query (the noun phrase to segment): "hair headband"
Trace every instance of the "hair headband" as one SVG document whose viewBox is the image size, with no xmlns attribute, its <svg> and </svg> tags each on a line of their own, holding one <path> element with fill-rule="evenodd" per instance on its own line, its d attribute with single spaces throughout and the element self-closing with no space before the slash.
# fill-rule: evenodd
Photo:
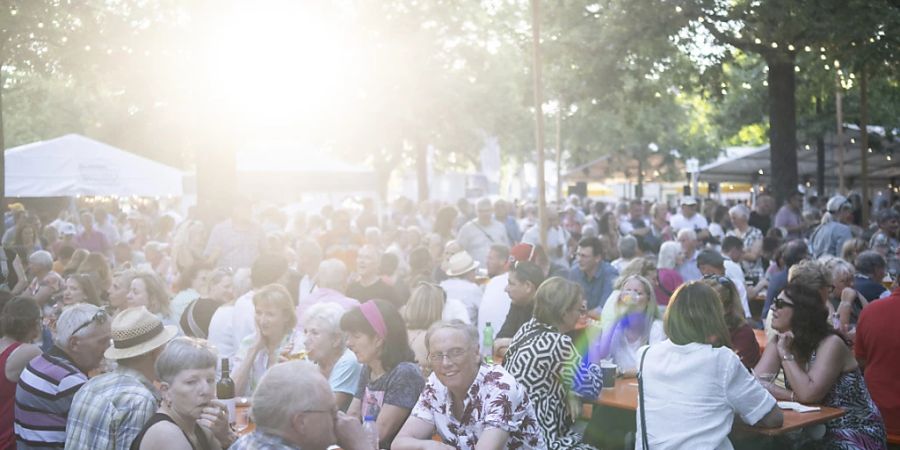
<svg viewBox="0 0 900 450">
<path fill-rule="evenodd" d="M 370 300 L 360 305 L 360 310 L 368 322 L 380 338 L 385 338 L 387 334 L 387 328 L 382 315 L 374 301 Z"/>
</svg>

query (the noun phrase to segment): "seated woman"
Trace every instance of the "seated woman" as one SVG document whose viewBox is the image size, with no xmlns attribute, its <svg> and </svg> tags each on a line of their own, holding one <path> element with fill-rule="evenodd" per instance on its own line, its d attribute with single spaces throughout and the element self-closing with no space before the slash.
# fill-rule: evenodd
<svg viewBox="0 0 900 450">
<path fill-rule="evenodd" d="M 520 384 L 502 366 L 481 364 L 477 329 L 456 319 L 454 321 L 435 323 L 429 328 L 427 342 L 430 361 L 435 370 L 409 417 L 392 445 L 393 450 L 413 450 L 435 445 L 431 437 L 437 433 L 446 445 L 456 449 L 500 450 L 509 448 L 527 450 L 546 449 L 536 416 L 524 386 Z"/>
<path fill-rule="evenodd" d="M 317 364 L 322 373 L 328 380 L 335 397 L 335 402 L 340 411 L 344 411 L 349 407 L 358 386 L 361 367 L 352 351 L 346 347 L 346 336 L 340 327 L 340 322 L 345 310 L 341 305 L 334 303 L 321 303 L 310 306 L 306 311 L 301 321 L 304 331 L 306 351 L 309 359 Z"/>
<path fill-rule="evenodd" d="M 650 449 L 732 448 L 728 438 L 736 414 L 746 423 L 764 427 L 780 427 L 784 418 L 774 399 L 753 377 L 729 348 L 730 340 L 721 302 L 715 291 L 703 282 L 694 282 L 681 286 L 673 295 L 665 315 L 665 330 L 670 339 L 639 350 L 641 378 L 642 403 L 637 412 L 636 449 L 644 448 L 644 433 Z"/>
<path fill-rule="evenodd" d="M 603 335 L 591 348 L 592 361 L 609 357 L 616 363 L 618 372 L 626 377 L 635 376 L 638 364 L 638 349 L 645 345 L 651 345 L 665 339 L 662 321 L 659 317 L 659 311 L 652 285 L 649 280 L 639 275 L 633 275 L 626 279 L 618 297 L 614 303 L 614 317 L 612 326 L 603 330 Z"/>
<path fill-rule="evenodd" d="M 816 260 L 803 260 L 791 266 L 788 272 L 788 282 L 804 285 L 814 290 L 819 296 L 827 310 L 829 319 L 834 316 L 834 311 L 829 300 L 829 295 L 833 287 L 833 283 L 831 273 L 827 268 L 826 264 Z M 772 327 L 773 314 L 770 312 L 766 317 L 764 323 L 764 327 L 768 340 L 773 337 L 778 333 Z"/>
<path fill-rule="evenodd" d="M 416 361 L 425 376 L 429 375 L 431 371 L 427 359 L 425 336 L 427 330 L 432 324 L 441 320 L 446 305 L 446 295 L 444 290 L 436 284 L 428 282 L 420 282 L 413 290 L 407 303 L 402 312 L 408 331 L 409 344 L 414 353 Z M 468 314 L 463 304 L 457 300 L 453 300 L 462 308 L 462 317 L 467 317 Z"/>
<path fill-rule="evenodd" d="M 656 289 L 657 301 L 659 305 L 663 306 L 667 305 L 673 292 L 683 283 L 683 279 L 677 269 L 683 262 L 684 258 L 683 251 L 680 243 L 673 241 L 668 241 L 663 243 L 660 247 L 657 263 L 657 284 Z"/>
<path fill-rule="evenodd" d="M 182 269 L 177 278 L 174 289 L 178 291 L 172 299 L 170 306 L 173 316 L 180 318 L 187 307 L 194 301 L 207 295 L 208 277 L 210 273 L 209 268 L 200 264 Z"/>
<path fill-rule="evenodd" d="M 76 273 L 81 274 L 88 274 L 94 283 L 99 297 L 105 304 L 108 299 L 108 293 L 111 287 L 112 281 L 112 273 L 108 259 L 101 253 L 91 252 L 79 266 Z"/>
<path fill-rule="evenodd" d="M 868 302 L 866 298 L 854 288 L 854 277 L 856 270 L 852 264 L 842 259 L 832 258 L 825 264 L 831 273 L 833 290 L 831 290 L 829 298 L 830 314 L 830 324 L 846 335 L 850 329 L 851 317 L 855 302 L 865 306 Z"/>
<path fill-rule="evenodd" d="M 883 449 L 887 445 L 883 420 L 868 391 L 856 360 L 845 341 L 828 323 L 828 312 L 818 292 L 802 284 L 789 282 L 785 290 L 776 297 L 772 312 L 772 326 L 778 333 L 767 345 L 760 361 L 754 369 L 754 373 L 776 373 L 780 370 L 784 371 L 787 389 L 772 385 L 767 388 L 777 399 L 824 405 L 844 409 L 844 415 L 825 424 L 826 432 L 822 442 L 823 448 L 834 449 L 852 448 L 871 449 Z"/>
<path fill-rule="evenodd" d="M 509 272 L 508 281 L 506 291 L 511 301 L 510 309 L 505 320 L 496 336 L 497 339 L 512 338 L 522 326 L 533 318 L 534 304 L 534 297 L 538 287 L 544 280 L 543 270 L 536 264 L 527 261 L 516 263 Z"/>
<path fill-rule="evenodd" d="M 217 356 L 211 346 L 204 340 L 179 336 L 167 344 L 155 363 L 155 369 L 160 381 L 159 386 L 163 401 L 157 411 L 144 426 L 131 445 L 131 450 L 217 450 L 229 447 L 234 440 L 223 414 L 224 405 L 215 401 Z"/>
<path fill-rule="evenodd" d="M 659 273 L 654 262 L 650 259 L 644 258 L 636 258 L 624 267 L 615 281 L 613 290 L 608 297 L 602 309 L 600 320 L 600 328 L 603 330 L 611 329 L 615 324 L 617 319 L 616 309 L 617 305 L 617 300 L 620 296 L 624 283 L 632 277 L 636 275 L 644 277 L 650 282 L 653 287 L 654 296 L 660 295 L 659 277 Z M 677 279 L 678 283 L 671 288 L 670 295 L 681 283 L 681 278 L 679 274 Z M 656 303 L 661 304 L 658 297 L 656 297 Z M 669 295 L 665 295 L 667 304 Z M 676 275 L 678 271 L 673 271 Z"/>
<path fill-rule="evenodd" d="M 516 334 L 505 356 L 504 367 L 526 389 L 540 420 L 539 425 L 548 449 L 592 449 L 572 427 L 577 412 L 570 402 L 570 395 L 596 399 L 602 387 L 602 377 L 598 366 L 583 361 L 571 338 L 565 334 L 573 330 L 580 318 L 586 314 L 586 305 L 579 285 L 559 277 L 551 277 L 540 285 L 535 295 L 534 318 L 526 323 Z"/>
<path fill-rule="evenodd" d="M 753 368 L 760 359 L 760 349 L 753 330 L 746 321 L 738 292 L 733 282 L 724 276 L 715 278 L 705 278 L 702 282 L 715 290 L 722 304 L 725 323 L 729 331 L 733 349 L 740 359 L 743 365 L 749 369 Z"/>
<path fill-rule="evenodd" d="M 151 312 L 158 316 L 162 321 L 164 325 L 173 325 L 178 326 L 179 317 L 173 316 L 170 306 L 170 297 L 163 283 L 155 273 L 149 272 L 139 272 L 134 275 L 127 298 L 127 303 L 126 307 L 145 306 Z"/>
<path fill-rule="evenodd" d="M 252 394 L 260 379 L 267 370 L 290 354 L 292 350 L 291 337 L 297 321 L 291 296 L 287 289 L 277 284 L 271 284 L 263 287 L 255 292 L 252 299 L 254 308 L 256 332 L 243 338 L 233 359 L 235 391 L 238 396 L 248 396 Z"/>
<path fill-rule="evenodd" d="M 348 347 L 354 352 L 358 361 L 364 365 L 356 392 L 347 413 L 357 418 L 371 417 L 375 420 L 380 444 L 379 448 L 390 448 L 392 441 L 415 405 L 426 382 L 414 360 L 414 355 L 409 346 L 406 328 L 399 313 L 391 303 L 383 300 L 371 300 L 346 312 L 341 319 L 341 329 L 348 334 Z"/>
<path fill-rule="evenodd" d="M 0 352 L 0 410 L 0 448 L 5 449 L 16 448 L 16 436 L 14 432 L 14 414 L 16 385 L 22 372 L 30 361 L 41 354 L 40 348 L 32 343 L 41 333 L 41 312 L 35 301 L 29 297 L 16 297 L 10 298 L 8 293 L 2 292 L 0 296 Z"/>
</svg>

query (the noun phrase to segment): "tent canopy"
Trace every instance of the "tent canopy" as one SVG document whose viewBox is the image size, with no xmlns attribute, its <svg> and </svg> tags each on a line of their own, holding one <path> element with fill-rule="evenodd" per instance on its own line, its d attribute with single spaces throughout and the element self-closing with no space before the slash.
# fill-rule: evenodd
<svg viewBox="0 0 900 450">
<path fill-rule="evenodd" d="M 69 134 L 58 138 L 32 143 L 9 149 L 5 152 L 6 166 L 5 181 L 6 197 L 64 197 L 82 195 L 109 196 L 179 196 L 183 194 L 183 173 L 179 170 L 77 134 Z"/>
<path fill-rule="evenodd" d="M 709 182 L 758 182 L 764 185 L 771 182 L 771 173 L 770 148 L 768 144 L 758 147 L 734 147 L 725 150 L 719 159 L 700 168 L 699 180 Z M 883 127 L 869 127 L 870 141 L 876 139 L 873 135 L 883 137 L 878 143 L 870 142 L 871 152 L 867 153 L 868 169 L 868 177 L 871 185 L 879 183 L 887 184 L 894 179 L 900 179 L 900 142 L 887 139 Z M 849 181 L 858 180 L 861 173 L 860 133 L 859 128 L 853 125 L 845 125 L 844 163 L 844 175 Z M 817 166 L 817 153 L 815 143 L 800 145 L 797 151 L 798 163 L 798 174 L 801 182 L 807 178 L 815 182 Z M 825 181 L 827 186 L 834 187 L 838 185 L 838 143 L 835 135 L 831 134 L 825 140 Z"/>
<path fill-rule="evenodd" d="M 378 190 L 377 174 L 372 169 L 344 162 L 329 155 L 327 151 L 309 151 L 288 142 L 262 145 L 236 153 L 236 164 L 239 188 L 246 193 L 270 197 L 276 194 L 293 195 L 306 192 L 373 192 Z"/>
</svg>

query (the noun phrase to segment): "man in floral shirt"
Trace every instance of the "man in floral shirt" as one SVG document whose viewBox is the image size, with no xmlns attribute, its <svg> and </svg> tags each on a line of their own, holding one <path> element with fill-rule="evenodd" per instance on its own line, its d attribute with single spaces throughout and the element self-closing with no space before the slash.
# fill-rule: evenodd
<svg viewBox="0 0 900 450">
<path fill-rule="evenodd" d="M 418 449 L 427 441 L 436 449 L 478 449 L 544 450 L 546 446 L 536 420 L 536 416 L 525 390 L 505 369 L 496 365 L 483 365 L 478 350 L 478 335 L 475 328 L 455 319 L 449 322 L 439 322 L 431 326 L 426 335 L 426 345 L 433 372 L 410 416 L 391 445 L 394 450 Z M 429 442 L 436 432 L 444 443 Z"/>
</svg>

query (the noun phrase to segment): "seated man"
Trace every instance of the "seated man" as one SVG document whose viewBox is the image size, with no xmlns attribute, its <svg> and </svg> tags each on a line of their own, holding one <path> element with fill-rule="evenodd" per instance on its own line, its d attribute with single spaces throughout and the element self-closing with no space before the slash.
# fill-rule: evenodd
<svg viewBox="0 0 900 450">
<path fill-rule="evenodd" d="M 335 444 L 346 450 L 371 450 L 371 445 L 367 443 L 360 422 L 337 410 L 334 397 L 327 381 L 314 364 L 307 361 L 291 361 L 273 366 L 263 376 L 253 395 L 251 412 L 256 425 L 255 431 L 240 438 L 231 446 L 230 450 L 254 450 L 258 449 L 279 450 L 324 450 Z"/>
<path fill-rule="evenodd" d="M 524 388 L 503 367 L 482 365 L 478 344 L 478 334 L 474 327 L 456 320 L 448 322 L 438 322 L 430 327 L 425 338 L 430 362 L 434 371 L 411 414 L 393 442 L 392 450 L 409 450 L 423 448 L 437 432 L 448 448 L 467 449 L 546 449 L 533 407 Z"/>
</svg>

